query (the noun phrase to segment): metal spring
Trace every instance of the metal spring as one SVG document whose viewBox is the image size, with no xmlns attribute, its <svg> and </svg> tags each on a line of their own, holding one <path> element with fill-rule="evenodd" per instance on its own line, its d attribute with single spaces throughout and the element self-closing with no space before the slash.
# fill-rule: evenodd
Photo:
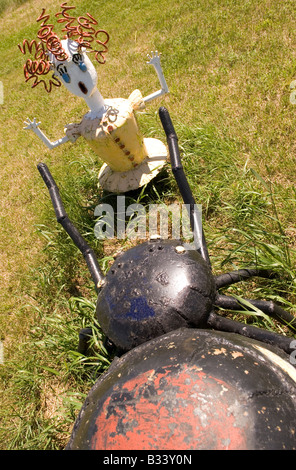
<svg viewBox="0 0 296 470">
<path fill-rule="evenodd" d="M 57 13 L 54 15 L 58 18 L 62 14 L 63 18 L 58 19 L 58 23 L 63 23 L 68 22 L 63 30 L 64 31 L 68 33 L 76 29 L 76 26 L 72 26 L 72 25 L 76 20 L 77 19 L 73 16 L 69 16 L 67 12 L 69 10 L 75 9 L 75 6 L 67 6 L 67 5 L 66 1 L 59 6 L 62 8 L 62 11 Z"/>
<path fill-rule="evenodd" d="M 34 80 L 32 88 L 36 87 L 39 83 L 43 83 L 44 87 L 47 92 L 51 92 L 53 86 L 60 87 L 61 83 L 58 77 L 53 74 L 48 82 L 39 78 L 42 75 L 47 75 L 51 69 L 48 53 L 52 53 L 58 61 L 64 61 L 68 59 L 68 56 L 61 44 L 61 40 L 53 30 L 55 25 L 48 23 L 50 15 L 45 13 L 44 7 L 41 13 L 37 19 L 37 23 L 41 23 L 37 36 L 40 41 L 33 40 L 29 42 L 26 38 L 22 44 L 17 44 L 20 50 L 24 55 L 28 52 L 32 54 L 34 50 L 34 60 L 28 59 L 24 66 L 24 71 L 25 81 Z M 108 50 L 106 45 L 109 40 L 109 34 L 104 30 L 93 28 L 98 24 L 94 17 L 88 13 L 84 16 L 81 16 L 77 18 L 68 14 L 69 10 L 75 9 L 75 6 L 69 6 L 65 2 L 61 4 L 62 11 L 55 15 L 56 17 L 63 16 L 56 21 L 59 23 L 67 23 L 62 31 L 66 32 L 68 38 L 72 37 L 78 43 L 80 48 L 85 47 L 95 54 L 95 58 L 99 64 L 103 64 L 106 62 L 104 55 Z M 91 44 L 94 40 L 96 44 L 102 46 L 93 48 Z M 105 36 L 103 40 L 98 39 L 99 33 Z M 79 24 L 74 25 L 75 21 Z"/>
<path fill-rule="evenodd" d="M 106 40 L 103 42 L 97 39 L 96 39 L 96 43 L 102 46 L 104 48 L 101 50 L 96 50 L 90 51 L 95 53 L 95 59 L 96 59 L 98 63 L 104 64 L 106 61 L 104 54 L 108 52 L 108 48 L 106 45 L 109 40 L 109 34 L 104 30 L 98 30 L 95 35 L 96 38 L 98 34 L 102 33 L 106 35 Z M 100 56 L 102 60 L 99 60 L 98 56 Z"/>
<path fill-rule="evenodd" d="M 41 61 L 33 61 L 30 59 L 28 59 L 23 67 L 25 79 L 25 83 L 34 78 L 34 83 L 32 84 L 32 88 L 35 88 L 38 84 L 42 83 L 45 89 L 49 94 L 52 90 L 53 86 L 57 87 L 61 87 L 61 82 L 58 77 L 54 73 L 52 76 L 47 82 L 43 79 L 39 79 L 40 75 L 46 75 L 50 72 L 51 66 L 49 61 L 39 60 Z"/>
<path fill-rule="evenodd" d="M 34 79 L 34 84 L 33 82 L 32 88 L 36 87 L 38 84 L 42 83 L 45 89 L 49 94 L 52 90 L 53 85 L 54 86 L 58 87 L 62 85 L 61 84 L 60 80 L 53 74 L 51 78 L 47 81 L 40 79 L 40 75 L 47 75 L 50 71 L 50 65 L 49 61 L 39 60 L 34 60 L 28 59 L 24 65 L 24 71 L 25 81 L 27 82 L 32 79 Z"/>
<path fill-rule="evenodd" d="M 23 54 L 27 54 L 27 48 L 29 53 L 32 53 L 33 49 L 35 49 L 35 56 L 34 54 L 35 59 L 44 59 L 45 53 L 44 45 L 40 42 L 36 43 L 38 42 L 35 39 L 30 42 L 26 39 L 24 39 L 22 45 L 22 47 L 19 43 L 18 46 L 20 50 Z"/>
<path fill-rule="evenodd" d="M 51 92 L 53 86 L 61 87 L 61 82 L 57 77 L 53 75 L 47 83 L 44 79 L 39 79 L 40 75 L 46 75 L 50 72 L 51 66 L 46 52 L 44 46 L 43 42 L 37 42 L 35 39 L 30 42 L 26 39 L 22 43 L 18 45 L 20 50 L 24 55 L 28 52 L 32 54 L 35 49 L 34 58 L 35 60 L 28 59 L 24 65 L 24 71 L 25 81 L 27 82 L 32 79 L 34 79 L 34 84 L 33 82 L 32 88 L 36 87 L 39 83 L 43 83 L 44 88 L 47 92 Z"/>
<path fill-rule="evenodd" d="M 42 21 L 41 26 L 37 34 L 37 36 L 41 41 L 45 43 L 48 50 L 55 56 L 57 60 L 62 61 L 67 60 L 68 56 L 61 45 L 61 41 L 58 37 L 53 31 L 54 26 L 51 24 L 46 24 L 49 19 L 49 15 L 45 15 L 45 9 L 43 9 L 41 14 L 37 20 L 37 22 Z"/>
<path fill-rule="evenodd" d="M 81 16 L 76 19 L 75 17 L 68 14 L 68 11 L 76 8 L 73 6 L 68 6 L 66 2 L 61 4 L 62 11 L 57 13 L 56 17 L 63 16 L 57 20 L 60 23 L 66 23 L 66 24 L 62 31 L 67 32 L 67 37 L 75 39 L 81 47 L 85 47 L 95 54 L 95 58 L 99 64 L 104 64 L 106 61 L 104 54 L 108 52 L 108 48 L 106 45 L 109 40 L 109 34 L 105 30 L 99 29 L 97 30 L 93 27 L 98 25 L 98 23 L 93 16 L 88 13 L 84 16 Z M 91 44 L 94 40 L 99 45 L 103 47 L 99 49 L 93 48 Z M 98 34 L 102 33 L 106 36 L 104 42 L 97 38 Z M 79 23 L 74 26 L 74 22 Z"/>
</svg>

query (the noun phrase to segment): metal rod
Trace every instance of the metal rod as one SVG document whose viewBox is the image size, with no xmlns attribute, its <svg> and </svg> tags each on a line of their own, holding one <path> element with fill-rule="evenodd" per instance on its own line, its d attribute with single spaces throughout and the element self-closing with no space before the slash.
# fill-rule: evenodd
<svg viewBox="0 0 296 470">
<path fill-rule="evenodd" d="M 164 106 L 159 109 L 159 114 L 162 125 L 166 134 L 169 151 L 172 170 L 182 196 L 184 203 L 190 207 L 190 222 L 192 230 L 194 234 L 194 239 L 203 258 L 208 263 L 209 267 L 211 265 L 207 248 L 200 215 L 197 209 L 196 204 L 182 165 L 178 143 L 178 139 L 168 111 Z"/>
<path fill-rule="evenodd" d="M 49 191 L 49 192 L 56 217 L 58 223 L 60 223 L 71 238 L 84 257 L 96 288 L 98 291 L 104 280 L 104 276 L 101 270 L 94 252 L 90 247 L 74 225 L 70 220 L 65 210 L 60 196 L 58 187 L 55 182 L 46 164 L 40 162 L 37 167 Z"/>
<path fill-rule="evenodd" d="M 262 312 L 275 319 L 286 326 L 295 333 L 296 329 L 296 318 L 290 313 L 280 307 L 272 301 L 257 300 L 249 299 L 243 299 L 247 302 L 262 311 Z M 216 305 L 225 309 L 234 310 L 241 310 L 242 306 L 248 310 L 252 310 L 244 305 L 246 304 L 241 304 L 238 300 L 230 296 L 222 295 L 218 295 L 215 302 Z"/>
<path fill-rule="evenodd" d="M 270 271 L 266 270 L 254 269 L 247 268 L 245 269 L 239 269 L 239 270 L 226 273 L 215 276 L 215 280 L 217 289 L 228 286 L 232 284 L 246 280 L 252 277 L 260 277 L 270 279 L 276 277 L 276 274 Z"/>
<path fill-rule="evenodd" d="M 209 326 L 216 330 L 234 333 L 269 344 L 273 346 L 276 346 L 283 350 L 289 354 L 295 349 L 291 347 L 292 338 L 286 337 L 273 332 L 252 326 L 243 324 L 239 322 L 220 316 L 213 312 L 209 315 L 208 322 L 208 326 Z"/>
</svg>

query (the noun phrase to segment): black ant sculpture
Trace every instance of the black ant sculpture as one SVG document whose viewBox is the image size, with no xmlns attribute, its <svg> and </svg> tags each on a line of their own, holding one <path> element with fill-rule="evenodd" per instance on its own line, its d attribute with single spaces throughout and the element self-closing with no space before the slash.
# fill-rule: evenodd
<svg viewBox="0 0 296 470">
<path fill-rule="evenodd" d="M 295 448 L 296 406 L 295 370 L 289 362 L 288 356 L 292 351 L 290 338 L 217 315 L 217 309 L 238 310 L 241 304 L 235 298 L 220 294 L 219 289 L 255 276 L 269 278 L 273 274 L 266 270 L 244 269 L 216 276 L 212 272 L 204 234 L 195 207 L 195 202 L 181 163 L 177 137 L 167 109 L 162 107 L 159 114 L 167 139 L 172 169 L 185 204 L 189 204 L 191 226 L 200 247 L 196 250 L 187 250 L 180 240 L 150 240 L 127 251 L 117 258 L 105 277 L 94 253 L 67 216 L 56 184 L 45 164 L 41 163 L 37 167 L 49 190 L 57 220 L 65 229 L 84 256 L 98 292 L 96 312 L 98 320 L 106 337 L 115 346 L 117 357 L 90 392 L 75 425 L 68 449 L 137 449 L 265 448 Z M 248 299 L 248 303 L 296 331 L 296 318 L 273 302 Z M 278 395 L 285 394 L 285 406 Z"/>
</svg>

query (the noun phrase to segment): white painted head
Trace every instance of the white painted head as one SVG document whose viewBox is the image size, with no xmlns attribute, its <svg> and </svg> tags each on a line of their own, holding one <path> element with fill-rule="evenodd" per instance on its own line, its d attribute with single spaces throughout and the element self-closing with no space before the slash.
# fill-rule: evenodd
<svg viewBox="0 0 296 470">
<path fill-rule="evenodd" d="M 96 69 L 86 54 L 86 49 L 80 46 L 77 42 L 70 39 L 66 39 L 61 41 L 62 48 L 66 53 L 68 57 L 67 60 L 62 61 L 58 60 L 53 54 L 49 53 L 51 63 L 55 74 L 70 92 L 79 97 L 87 98 L 91 96 L 96 89 L 98 80 Z"/>
<path fill-rule="evenodd" d="M 98 79 L 97 73 L 95 68 L 88 56 L 85 48 L 80 46 L 78 42 L 70 39 L 61 40 L 62 49 L 67 53 L 67 59 L 62 61 L 57 59 L 53 54 L 49 53 L 51 65 L 55 75 L 56 75 L 62 84 L 73 94 L 84 99 L 89 107 L 94 116 L 101 116 L 104 114 L 105 106 L 104 100 L 97 87 Z"/>
</svg>

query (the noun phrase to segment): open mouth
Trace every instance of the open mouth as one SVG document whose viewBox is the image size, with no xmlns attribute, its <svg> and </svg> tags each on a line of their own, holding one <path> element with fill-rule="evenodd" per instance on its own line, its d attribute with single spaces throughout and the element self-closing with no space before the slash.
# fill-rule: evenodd
<svg viewBox="0 0 296 470">
<path fill-rule="evenodd" d="M 89 93 L 88 92 L 88 89 L 87 88 L 83 82 L 79 82 L 78 85 L 81 91 L 85 94 Z"/>
</svg>

